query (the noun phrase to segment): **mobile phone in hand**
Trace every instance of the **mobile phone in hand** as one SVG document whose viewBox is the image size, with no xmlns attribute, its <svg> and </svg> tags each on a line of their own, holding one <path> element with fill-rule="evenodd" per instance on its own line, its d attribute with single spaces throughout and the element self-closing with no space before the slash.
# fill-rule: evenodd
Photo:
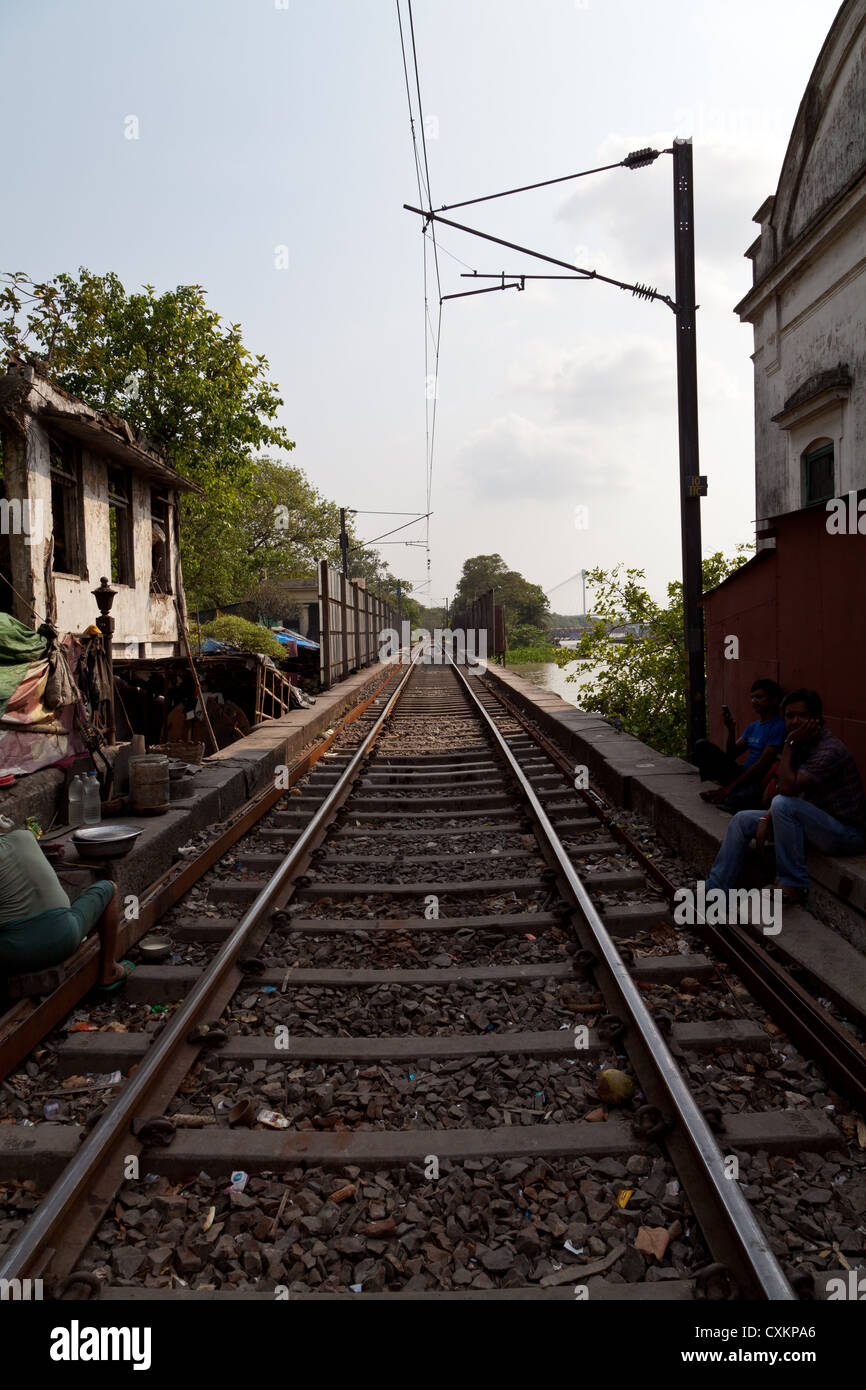
<svg viewBox="0 0 866 1390">
<path fill-rule="evenodd" d="M 725 717 L 730 717 L 731 713 L 730 708 L 724 703 L 721 707 L 722 715 Z"/>
</svg>

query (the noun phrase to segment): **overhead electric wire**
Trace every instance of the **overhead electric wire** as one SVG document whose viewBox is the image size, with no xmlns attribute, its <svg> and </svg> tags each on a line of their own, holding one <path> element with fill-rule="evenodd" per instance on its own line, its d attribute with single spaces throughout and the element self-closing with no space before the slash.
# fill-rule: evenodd
<svg viewBox="0 0 866 1390">
<path fill-rule="evenodd" d="M 412 104 L 409 74 L 407 62 L 400 4 L 400 0 L 396 0 L 398 20 L 409 116 L 419 194 L 419 199 L 423 204 L 426 190 L 426 201 L 430 204 L 429 187 L 422 189 L 422 176 Z"/>
<path fill-rule="evenodd" d="M 412 5 L 412 0 L 407 0 L 415 77 L 419 120 L 421 128 L 421 137 L 428 196 L 428 206 L 432 212 L 432 194 L 429 171 L 429 165 L 420 86 L 420 82 Z M 441 284 L 438 261 L 438 250 L 436 242 L 435 227 L 431 231 L 438 291 L 441 299 Z"/>
<path fill-rule="evenodd" d="M 378 536 L 360 543 L 351 548 L 353 550 L 363 549 L 414 524 L 421 520 L 426 518 L 429 514 L 425 514 L 418 515 L 415 519 Z"/>
<path fill-rule="evenodd" d="M 432 497 L 432 481 L 435 446 L 443 299 L 435 223 L 429 221 L 423 227 L 424 334 L 425 396 L 425 462 L 427 521 L 426 533 L 428 575 L 430 570 L 429 535 L 429 520 Z M 433 210 L 426 132 L 424 121 L 412 0 L 407 2 L 418 117 L 421 133 L 421 148 L 423 156 L 423 172 L 420 166 L 404 33 L 400 4 L 397 0 L 398 21 L 408 104 L 419 188 L 423 182 L 427 194 L 426 203 L 431 215 Z M 427 241 L 428 231 L 432 245 L 439 305 L 438 321 L 435 331 L 430 313 L 427 256 Z M 449 251 L 445 253 L 469 270 L 473 268 Z M 431 348 L 433 355 L 433 372 L 429 371 Z M 433 385 L 431 406 L 430 380 Z M 424 197 L 419 195 L 419 201 L 424 202 Z"/>
<path fill-rule="evenodd" d="M 454 260 L 468 271 L 475 273 L 474 268 L 452 252 L 439 241 L 438 244 L 439 251 Z"/>
</svg>

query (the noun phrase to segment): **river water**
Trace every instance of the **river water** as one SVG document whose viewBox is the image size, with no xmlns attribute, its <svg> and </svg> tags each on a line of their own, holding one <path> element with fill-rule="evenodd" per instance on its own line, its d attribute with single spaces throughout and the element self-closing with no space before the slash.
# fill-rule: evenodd
<svg viewBox="0 0 866 1390">
<path fill-rule="evenodd" d="M 508 667 L 516 674 L 545 689 L 552 691 L 572 705 L 578 705 L 578 683 L 568 681 L 567 676 L 579 673 L 582 679 L 588 679 L 593 673 L 594 663 L 587 661 L 573 661 L 562 669 L 554 662 L 532 663 L 516 663 Z"/>
</svg>

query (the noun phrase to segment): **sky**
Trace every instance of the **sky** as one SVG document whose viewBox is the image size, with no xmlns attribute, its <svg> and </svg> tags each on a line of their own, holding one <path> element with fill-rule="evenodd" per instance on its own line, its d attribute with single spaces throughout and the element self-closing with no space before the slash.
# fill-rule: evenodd
<svg viewBox="0 0 866 1390">
<path fill-rule="evenodd" d="M 44 278 L 80 267 L 117 273 L 127 288 L 199 283 L 226 322 L 241 322 L 247 347 L 266 356 L 284 401 L 280 416 L 296 446 L 289 457 L 327 497 L 358 511 L 358 534 L 371 539 L 404 519 L 375 513 L 426 511 L 430 484 L 429 567 L 424 546 L 383 545 L 382 554 L 426 602 L 451 597 L 466 557 L 494 552 L 548 592 L 555 612 L 580 611 L 579 570 L 621 564 L 642 569 L 657 599 L 680 570 L 674 316 L 669 308 L 596 281 L 537 281 L 515 290 L 444 302 L 435 374 L 439 292 L 429 250 L 426 308 L 422 219 L 402 209 L 419 199 L 395 0 L 4 0 L 0 25 L 6 59 L 0 100 L 7 141 L 2 267 Z M 433 208 L 613 162 L 635 149 L 693 139 L 701 471 L 709 477 L 702 513 L 704 552 L 731 551 L 754 535 L 753 331 L 732 312 L 752 281 L 745 251 L 759 233 L 752 216 L 775 187 L 802 93 L 838 7 L 834 0 L 411 0 L 424 122 Z M 444 214 L 502 239 L 674 296 L 671 157 L 665 154 L 647 169 L 612 171 Z M 469 289 L 460 273 L 545 272 L 542 263 L 446 227 L 437 234 L 442 294 Z M 427 537 L 423 521 L 394 539 Z M 410 64 L 407 0 L 399 0 Z M 427 442 L 435 392 L 436 432 Z"/>
</svg>

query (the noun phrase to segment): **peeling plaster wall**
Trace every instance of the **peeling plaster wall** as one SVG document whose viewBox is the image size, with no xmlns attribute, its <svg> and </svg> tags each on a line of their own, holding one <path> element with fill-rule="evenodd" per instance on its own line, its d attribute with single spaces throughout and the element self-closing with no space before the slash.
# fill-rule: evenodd
<svg viewBox="0 0 866 1390">
<path fill-rule="evenodd" d="M 833 23 L 801 103 L 776 192 L 757 213 L 762 235 L 748 253 L 754 260 L 754 287 L 737 310 L 754 328 L 756 475 L 756 517 L 765 520 L 803 507 L 803 455 L 820 439 L 834 442 L 836 496 L 866 485 L 866 0 L 848 0 Z M 850 391 L 825 392 L 793 417 L 776 422 L 790 398 L 812 378 L 843 365 L 853 378 Z"/>
<path fill-rule="evenodd" d="M 115 621 L 114 654 L 138 657 L 175 655 L 178 649 L 179 631 L 172 596 L 150 594 L 151 565 L 150 477 L 131 470 L 131 506 L 133 521 L 134 586 L 115 585 L 117 592 L 111 613 Z M 22 497 L 41 506 L 45 536 L 29 547 L 22 536 L 10 536 L 13 582 L 27 602 L 16 599 L 15 617 L 31 624 L 30 604 L 40 620 L 46 611 L 45 559 L 52 526 L 49 444 L 48 430 L 35 418 L 27 426 L 26 445 L 7 431 L 4 447 L 9 495 Z M 94 622 L 99 611 L 92 593 L 103 575 L 110 576 L 110 535 L 108 493 L 108 462 L 83 445 L 81 455 L 84 549 L 86 574 L 83 578 L 54 574 L 59 630 L 79 632 Z M 170 528 L 169 540 L 171 573 L 175 572 L 174 529 Z M 176 500 L 176 495 L 159 483 L 158 490 Z"/>
<path fill-rule="evenodd" d="M 859 205 L 858 214 L 818 258 L 805 257 L 773 295 L 769 295 L 754 319 L 755 356 L 756 517 L 769 518 L 799 509 L 803 504 L 801 477 L 803 455 L 820 438 L 834 441 L 837 496 L 866 485 L 866 198 Z M 839 391 L 833 398 L 815 402 L 816 408 L 786 429 L 772 418 L 783 412 L 785 402 L 812 376 L 844 363 L 854 380 L 849 396 Z"/>
</svg>

